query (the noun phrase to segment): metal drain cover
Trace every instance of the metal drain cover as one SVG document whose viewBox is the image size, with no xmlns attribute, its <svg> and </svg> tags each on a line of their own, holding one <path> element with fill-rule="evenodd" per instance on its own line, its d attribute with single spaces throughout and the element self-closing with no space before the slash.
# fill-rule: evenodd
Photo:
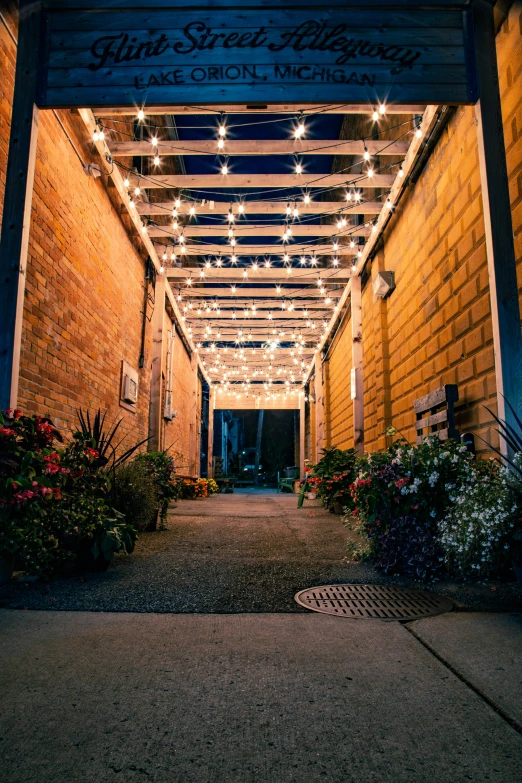
<svg viewBox="0 0 522 783">
<path fill-rule="evenodd" d="M 298 604 L 313 611 L 355 619 L 413 620 L 452 611 L 453 603 L 447 598 L 427 591 L 386 585 L 340 584 L 315 587 L 300 591 L 294 597 Z"/>
</svg>

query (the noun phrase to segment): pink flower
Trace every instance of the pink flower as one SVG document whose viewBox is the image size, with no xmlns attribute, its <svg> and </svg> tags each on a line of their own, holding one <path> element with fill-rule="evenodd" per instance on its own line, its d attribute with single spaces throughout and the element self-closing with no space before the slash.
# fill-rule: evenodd
<svg viewBox="0 0 522 783">
<path fill-rule="evenodd" d="M 0 427 L 0 435 L 2 435 L 5 437 L 11 437 L 16 435 L 15 431 L 9 428 L 5 427 Z"/>
<path fill-rule="evenodd" d="M 40 491 L 42 496 L 45 496 L 53 494 L 53 490 L 51 488 L 47 487 L 42 487 Z"/>
</svg>

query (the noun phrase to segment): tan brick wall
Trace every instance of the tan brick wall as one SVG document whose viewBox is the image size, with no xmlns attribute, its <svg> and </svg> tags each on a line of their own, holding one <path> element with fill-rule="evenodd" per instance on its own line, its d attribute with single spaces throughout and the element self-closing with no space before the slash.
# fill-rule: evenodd
<svg viewBox="0 0 522 783">
<path fill-rule="evenodd" d="M 413 404 L 415 399 L 445 383 L 457 383 L 459 388 L 457 424 L 461 432 L 473 432 L 488 440 L 495 440 L 493 422 L 484 405 L 495 407 L 496 395 L 488 278 L 474 108 L 462 106 L 451 118 L 419 179 L 403 199 L 384 237 L 383 247 L 373 263 L 372 278 L 381 267 L 395 272 L 397 288 L 387 301 L 376 301 L 369 281 L 363 293 L 364 400 L 365 404 L 365 448 L 370 451 L 385 446 L 384 430 L 391 423 L 412 442 L 415 438 Z M 497 38 L 505 135 L 513 219 L 520 284 L 522 284 L 522 6 L 518 1 L 513 7 Z M 344 346 L 340 341 L 331 351 L 330 368 L 343 364 Z M 332 434 L 337 429 L 332 406 L 330 426 Z M 338 385 L 331 370 L 331 384 Z M 477 437 L 477 449 L 485 448 Z"/>
<path fill-rule="evenodd" d="M 352 339 L 351 334 L 351 320 L 347 317 L 341 326 L 334 340 L 327 360 L 328 372 L 325 376 L 329 379 L 326 384 L 325 427 L 327 439 L 325 445 L 345 449 L 353 446 L 353 404 L 351 398 Z"/>
</svg>

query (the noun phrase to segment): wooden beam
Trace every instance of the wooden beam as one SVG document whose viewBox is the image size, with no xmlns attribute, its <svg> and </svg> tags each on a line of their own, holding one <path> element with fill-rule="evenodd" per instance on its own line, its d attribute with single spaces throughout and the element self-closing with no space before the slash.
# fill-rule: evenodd
<svg viewBox="0 0 522 783">
<path fill-rule="evenodd" d="M 193 276 L 194 281 L 198 277 L 197 282 L 205 282 L 206 280 L 228 282 L 239 284 L 244 269 L 237 267 L 212 267 L 208 269 L 201 267 L 190 267 L 176 268 L 166 269 L 166 274 L 169 280 L 183 282 Z M 316 284 L 319 278 L 326 284 L 335 284 L 346 283 L 351 277 L 351 272 L 345 269 L 339 270 L 332 268 L 317 268 L 293 267 L 292 272 L 292 283 L 297 284 L 311 283 Z M 273 283 L 286 282 L 289 276 L 284 268 L 269 268 L 261 267 L 254 271 L 250 266 L 244 268 L 248 272 L 248 281 L 250 285 L 254 282 L 265 283 Z M 204 278 L 199 279 L 202 270 L 204 274 Z"/>
<path fill-rule="evenodd" d="M 217 155 L 237 156 L 276 155 L 363 155 L 366 148 L 371 155 L 404 156 L 408 150 L 409 142 L 371 139 L 365 140 L 307 140 L 271 140 L 267 139 L 225 140 L 223 150 L 218 149 L 216 139 L 210 140 L 161 140 L 154 146 L 148 141 L 110 142 L 110 152 L 113 157 L 161 156 L 160 157 L 185 155 L 194 156 L 209 155 L 213 157 Z"/>
<path fill-rule="evenodd" d="M 516 415 L 522 417 L 522 349 L 521 326 L 513 230 L 504 138 L 496 50 L 493 6 L 484 0 L 475 0 L 473 4 L 476 60 L 478 84 L 480 98 L 475 109 L 488 265 L 496 380 L 498 416 L 516 429 Z M 507 454 L 511 451 L 501 437 L 500 442 L 502 452 Z"/>
<path fill-rule="evenodd" d="M 24 299 L 32 200 L 36 154 L 39 112 L 36 104 L 41 11 L 41 2 L 30 3 L 22 1 L 20 12 L 19 40 L 16 63 L 15 82 L 4 196 L 4 207 L 0 247 L 0 273 L 2 284 L 0 288 L 0 409 L 17 408 Z"/>
<path fill-rule="evenodd" d="M 302 479 L 305 475 L 305 405 L 304 394 L 300 394 L 299 397 L 299 460 L 300 476 Z"/>
<path fill-rule="evenodd" d="M 259 315 L 259 309 L 256 310 L 256 316 L 243 317 L 243 309 L 239 306 L 236 311 L 229 307 L 225 312 L 221 306 L 221 313 L 211 309 L 210 313 L 203 312 L 201 316 L 194 316 L 194 309 L 188 311 L 185 315 L 185 319 L 192 327 L 195 323 L 213 321 L 225 321 L 228 323 L 232 317 L 232 312 L 236 312 L 237 317 L 232 321 L 242 328 L 246 324 L 252 324 L 255 326 L 277 326 L 278 321 L 295 321 L 296 326 L 298 325 L 302 326 L 303 318 L 303 309 L 300 305 L 290 312 L 287 310 L 281 310 L 281 303 L 279 302 L 270 309 L 262 310 L 263 315 Z M 330 316 L 331 306 L 323 305 L 322 310 L 308 310 L 308 318 L 311 320 L 319 318 L 323 319 L 323 312 Z M 272 319 L 268 318 L 268 313 L 272 314 Z M 221 328 L 218 322 L 215 328 Z M 249 307 L 252 302 L 248 302 Z"/>
<path fill-rule="evenodd" d="M 353 412 L 353 444 L 358 454 L 364 454 L 364 419 L 363 396 L 363 357 L 361 277 L 357 276 L 351 280 L 351 295 L 350 299 L 351 315 L 352 365 L 352 385 L 351 392 Z"/>
<path fill-rule="evenodd" d="M 175 291 L 180 291 L 183 300 L 194 297 L 202 297 L 210 299 L 229 300 L 233 299 L 234 301 L 226 301 L 226 305 L 222 302 L 223 307 L 242 306 L 244 300 L 249 300 L 246 304 L 251 304 L 252 298 L 261 297 L 263 301 L 255 302 L 259 309 L 265 306 L 269 309 L 275 306 L 280 306 L 283 297 L 292 298 L 296 307 L 323 307 L 324 298 L 320 293 L 318 288 L 311 285 L 304 288 L 289 288 L 281 287 L 281 295 L 274 290 L 269 290 L 261 287 L 257 288 L 244 288 L 239 284 L 235 292 L 229 287 L 224 288 L 215 283 L 209 284 L 205 288 L 189 287 L 185 286 L 181 280 L 178 284 L 175 280 L 170 280 L 171 284 Z M 329 296 L 333 299 L 342 294 L 343 290 L 340 286 L 336 289 L 329 289 Z"/>
<path fill-rule="evenodd" d="M 357 247 L 351 248 L 346 245 L 341 245 L 338 250 L 334 253 L 330 244 L 326 245 L 302 244 L 297 243 L 284 245 L 264 244 L 251 245 L 241 244 L 236 244 L 233 249 L 230 245 L 209 243 L 202 244 L 186 244 L 186 256 L 193 256 L 222 255 L 226 260 L 232 255 L 254 257 L 268 255 L 277 255 L 281 257 L 286 252 L 295 259 L 295 255 L 305 255 L 309 256 L 314 253 L 318 256 L 320 255 L 353 256 L 357 255 Z M 176 256 L 180 257 L 178 244 Z M 298 271 L 296 266 L 293 271 Z M 242 274 L 240 269 L 238 275 Z"/>
<path fill-rule="evenodd" d="M 215 396 L 215 392 L 211 387 L 209 390 L 208 419 L 208 434 L 207 457 L 207 478 L 213 478 L 213 444 L 214 422 Z"/>
<path fill-rule="evenodd" d="M 341 241 L 353 237 L 368 237 L 371 233 L 371 228 L 364 226 L 351 226 L 345 229 L 339 229 L 336 224 L 320 225 L 292 223 L 290 227 L 292 231 L 292 238 L 299 236 L 312 237 L 336 237 Z M 169 225 L 158 227 L 149 226 L 148 231 L 149 237 L 179 237 L 182 233 L 185 238 L 190 237 L 228 237 L 229 226 L 193 225 L 180 226 L 178 229 L 174 229 Z M 284 225 L 255 225 L 237 224 L 233 227 L 235 239 L 260 236 L 281 237 L 285 229 Z M 293 247 L 290 242 L 287 248 Z"/>
<path fill-rule="evenodd" d="M 363 174 L 338 174 L 322 175 L 306 173 L 300 174 L 231 174 L 224 175 L 218 174 L 180 175 L 166 175 L 158 174 L 141 177 L 134 174 L 128 178 L 132 187 L 139 186 L 146 189 L 169 188 L 180 188 L 185 190 L 224 189 L 256 188 L 263 189 L 275 188 L 280 189 L 302 187 L 311 187 L 330 188 L 341 187 L 373 189 L 391 187 L 395 179 L 395 175 L 383 174 L 376 174 L 372 177 L 368 177 Z"/>
<path fill-rule="evenodd" d="M 153 334 L 152 351 L 152 360 L 149 409 L 149 440 L 147 444 L 147 451 L 159 451 L 163 448 L 162 439 L 163 420 L 162 411 L 163 387 L 163 374 L 164 322 L 166 287 L 166 278 L 163 274 L 156 277 L 154 296 L 154 309 L 152 323 Z"/>
<path fill-rule="evenodd" d="M 286 399 L 283 397 L 277 397 L 277 399 L 266 399 L 264 392 L 259 400 L 256 393 L 252 392 L 247 396 L 242 390 L 237 392 L 240 396 L 236 398 L 236 393 L 219 392 L 219 387 L 216 387 L 216 395 L 215 410 L 295 410 L 299 408 L 299 401 L 298 392 L 292 392 Z"/>
<path fill-rule="evenodd" d="M 317 460 L 320 459 L 324 436 L 324 396 L 323 373 L 322 355 L 321 351 L 317 350 L 314 355 L 315 373 L 315 382 L 314 386 L 315 394 L 315 420 L 316 426 L 315 430 L 316 438 L 316 450 Z"/>
<path fill-rule="evenodd" d="M 234 196 L 234 202 L 207 200 L 203 203 L 183 200 L 177 211 L 180 217 L 189 215 L 190 207 L 195 206 L 197 215 L 227 215 L 231 208 L 234 215 L 240 215 L 238 208 L 241 202 L 244 207 L 244 215 L 263 214 L 285 215 L 288 200 L 274 201 L 240 201 Z M 383 205 L 378 201 L 363 201 L 358 203 L 342 201 L 312 201 L 305 205 L 302 199 L 298 199 L 298 206 L 300 215 L 311 214 L 336 214 L 342 211 L 344 215 L 353 214 L 379 214 Z M 161 202 L 147 202 L 136 199 L 136 212 L 141 215 L 171 215 L 176 203 L 172 200 Z M 235 223 L 237 227 L 241 223 Z"/>
<path fill-rule="evenodd" d="M 212 115 L 216 117 L 216 124 L 220 115 L 224 110 L 228 114 L 294 114 L 298 116 L 300 112 L 304 110 L 305 115 L 320 114 L 363 114 L 369 118 L 373 110 L 369 104 L 346 104 L 325 106 L 313 104 L 275 103 L 265 104 L 253 102 L 252 104 L 208 104 L 204 106 L 182 105 L 170 105 L 143 106 L 145 116 L 161 115 L 166 114 L 175 116 L 190 115 Z M 391 104 L 386 106 L 386 114 L 390 115 L 395 114 L 422 114 L 425 108 L 423 104 L 414 105 L 410 104 Z M 129 107 L 117 108 L 111 108 L 103 109 L 103 116 L 129 116 L 136 117 L 137 111 Z"/>
</svg>

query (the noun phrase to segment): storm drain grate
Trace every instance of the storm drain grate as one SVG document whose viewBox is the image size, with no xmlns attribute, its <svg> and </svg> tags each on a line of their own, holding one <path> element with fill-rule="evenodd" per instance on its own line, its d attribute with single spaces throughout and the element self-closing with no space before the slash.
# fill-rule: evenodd
<svg viewBox="0 0 522 783">
<path fill-rule="evenodd" d="M 300 605 L 313 611 L 355 619 L 411 620 L 435 615 L 452 610 L 454 604 L 447 598 L 427 591 L 384 585 L 342 584 L 315 587 L 300 591 L 295 596 L 295 601 Z"/>
</svg>

